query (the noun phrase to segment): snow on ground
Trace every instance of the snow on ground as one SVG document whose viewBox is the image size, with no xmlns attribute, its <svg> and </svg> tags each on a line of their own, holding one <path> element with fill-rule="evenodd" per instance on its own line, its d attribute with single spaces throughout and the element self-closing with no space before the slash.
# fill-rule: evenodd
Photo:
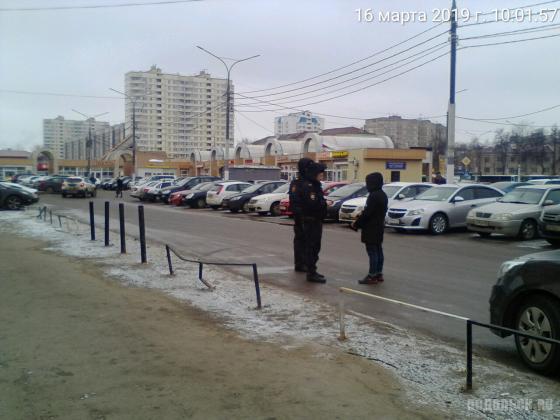
<svg viewBox="0 0 560 420">
<path fill-rule="evenodd" d="M 140 264 L 138 241 L 132 238 L 127 239 L 127 254 L 120 255 L 117 235 L 111 232 L 112 246 L 104 247 L 102 231 L 98 230 L 95 243 L 89 240 L 89 227 L 63 217 L 61 228 L 57 219 L 37 220 L 37 209 L 31 208 L 26 211 L 14 212 L 0 212 L 0 233 L 8 232 L 49 242 L 48 250 L 75 257 L 91 259 L 100 264 L 106 274 L 130 286 L 157 289 L 210 313 L 230 328 L 238 331 L 248 339 L 271 341 L 287 347 L 316 342 L 379 362 L 397 375 L 409 397 L 421 404 L 437 407 L 449 415 L 478 418 L 560 418 L 560 385 L 554 381 L 479 357 L 474 358 L 475 374 L 474 378 L 475 390 L 469 393 L 463 391 L 465 376 L 465 351 L 390 325 L 350 314 L 346 315 L 346 329 L 349 340 L 338 341 L 339 326 L 337 309 L 289 291 L 261 283 L 263 309 L 257 311 L 254 284 L 249 266 L 246 277 L 209 266 L 204 266 L 204 278 L 215 287 L 211 291 L 198 280 L 198 265 L 181 261 L 173 256 L 175 275 L 169 275 L 164 245 L 148 243 L 148 264 Z M 544 409 L 538 410 L 524 409 L 529 401 L 544 403 Z M 493 404 L 494 410 L 487 410 L 480 404 Z"/>
</svg>

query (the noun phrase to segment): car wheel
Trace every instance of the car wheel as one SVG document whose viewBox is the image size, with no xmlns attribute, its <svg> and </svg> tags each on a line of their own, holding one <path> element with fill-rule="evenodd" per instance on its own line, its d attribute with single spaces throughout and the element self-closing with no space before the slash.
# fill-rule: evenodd
<svg viewBox="0 0 560 420">
<path fill-rule="evenodd" d="M 62 197 L 65 198 L 66 198 L 67 194 L 66 193 L 62 193 Z"/>
<path fill-rule="evenodd" d="M 229 209 L 231 213 L 237 213 L 240 211 L 237 209 Z"/>
<path fill-rule="evenodd" d="M 280 206 L 280 204 L 278 203 L 273 203 L 271 207 L 270 212 L 273 217 L 277 217 L 281 215 Z"/>
<path fill-rule="evenodd" d="M 447 217 L 443 213 L 438 213 L 433 215 L 429 223 L 429 229 L 431 234 L 435 235 L 439 235 L 445 233 L 448 229 L 448 225 L 449 225 Z"/>
<path fill-rule="evenodd" d="M 204 208 L 206 206 L 206 202 L 204 198 L 201 198 L 197 200 L 196 205 L 197 208 Z"/>
<path fill-rule="evenodd" d="M 210 206 L 212 210 L 217 211 L 219 208 L 219 206 Z"/>
<path fill-rule="evenodd" d="M 518 236 L 520 240 L 532 240 L 536 238 L 538 234 L 537 227 L 536 223 L 532 220 L 524 220 L 521 225 Z"/>
<path fill-rule="evenodd" d="M 45 191 L 47 193 L 53 193 L 54 191 L 53 187 L 47 187 Z"/>
<path fill-rule="evenodd" d="M 97 193 L 95 189 L 91 194 L 92 199 L 94 197 L 96 197 Z"/>
<path fill-rule="evenodd" d="M 491 233 L 487 232 L 477 232 L 480 237 L 485 238 L 489 238 L 491 235 Z"/>
<path fill-rule="evenodd" d="M 560 339 L 560 309 L 558 302 L 544 296 L 533 296 L 522 305 L 517 313 L 515 325 L 516 329 L 533 335 L 556 339 Z M 523 337 L 517 336 L 515 339 L 518 352 L 525 364 L 532 369 L 547 375 L 551 375 L 557 373 L 560 369 L 560 345 L 555 345 Z"/>
<path fill-rule="evenodd" d="M 15 210 L 19 209 L 22 205 L 22 201 L 19 197 L 15 196 L 8 196 L 5 201 L 5 207 L 10 210 Z"/>
<path fill-rule="evenodd" d="M 552 245 L 554 247 L 560 247 L 560 240 L 558 239 L 553 239 L 547 238 L 549 239 L 546 239 L 550 245 Z"/>
<path fill-rule="evenodd" d="M 243 204 L 242 209 L 243 212 L 248 213 L 250 211 L 249 208 L 249 203 L 247 202 Z"/>
</svg>

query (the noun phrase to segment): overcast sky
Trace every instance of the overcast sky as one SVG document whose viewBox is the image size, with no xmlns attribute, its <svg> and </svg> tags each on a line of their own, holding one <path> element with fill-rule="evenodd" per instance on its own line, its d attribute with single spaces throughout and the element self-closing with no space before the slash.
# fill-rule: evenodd
<svg viewBox="0 0 560 420">
<path fill-rule="evenodd" d="M 60 116 L 79 119 L 73 108 L 90 115 L 109 112 L 103 119 L 116 123 L 124 120 L 124 102 L 118 99 L 63 97 L 9 93 L 5 90 L 100 96 L 115 96 L 108 88 L 124 89 L 124 73 L 131 70 L 148 70 L 154 63 L 166 73 L 194 74 L 205 68 L 215 77 L 225 76 L 222 65 L 195 47 L 201 45 L 219 55 L 238 58 L 259 54 L 259 58 L 237 65 L 232 77 L 237 92 L 270 88 L 312 77 L 365 57 L 434 26 L 432 9 L 449 8 L 450 1 L 306 0 L 207 0 L 192 3 L 134 7 L 20 12 L 0 12 L 0 147 L 29 148 L 42 143 L 42 119 Z M 458 54 L 457 91 L 457 111 L 457 115 L 478 118 L 498 118 L 523 114 L 560 104 L 560 37 L 522 43 L 460 50 Z M 371 88 L 362 88 L 395 74 L 398 70 L 376 79 L 333 94 L 298 102 L 282 101 L 285 105 L 295 107 L 360 88 L 360 92 L 304 108 L 320 113 L 361 118 L 384 116 L 395 114 L 411 117 L 442 115 L 446 113 L 449 87 L 449 55 L 427 65 Z M 509 37 L 463 40 L 467 37 L 528 28 L 544 27 L 545 23 L 530 22 L 528 17 L 519 22 L 486 24 L 459 28 L 460 46 L 558 34 L 559 29 Z M 236 114 L 236 142 L 242 138 L 257 139 L 273 133 L 273 117 L 289 112 L 246 112 L 258 109 L 245 107 Z M 409 23 L 359 22 L 355 9 L 373 7 L 376 19 L 379 11 L 427 12 L 428 22 Z M 128 3 L 134 0 L 0 0 L 0 8 Z M 488 131 L 508 126 L 459 120 L 457 124 L 457 139 L 466 141 L 476 134 L 487 140 L 493 136 Z M 539 2 L 535 0 L 495 1 L 458 1 L 458 8 L 469 8 L 472 14 L 499 8 L 520 6 Z M 560 108 L 513 121 L 545 126 L 560 122 Z M 270 94 L 318 82 L 386 57 L 386 53 L 328 76 L 290 87 L 261 93 Z M 327 127 L 363 126 L 363 120 L 349 120 L 327 117 Z M 390 52 L 394 53 L 448 29 L 447 22 L 421 37 Z M 313 89 L 307 89 L 259 99 L 269 101 Z M 447 39 L 447 34 L 425 45 L 434 45 Z M 342 87 L 338 86 L 308 94 L 315 95 Z M 544 7 L 559 7 L 560 1 Z M 493 20 L 492 14 L 478 20 Z M 560 24 L 560 12 L 554 22 Z"/>
</svg>

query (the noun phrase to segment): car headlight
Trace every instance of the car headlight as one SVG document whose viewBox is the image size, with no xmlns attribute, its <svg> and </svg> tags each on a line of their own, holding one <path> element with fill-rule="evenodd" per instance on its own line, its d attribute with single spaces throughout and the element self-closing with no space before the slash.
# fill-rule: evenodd
<svg viewBox="0 0 560 420">
<path fill-rule="evenodd" d="M 417 209 L 413 210 L 410 210 L 407 215 L 408 216 L 415 216 L 424 214 L 425 210 L 426 209 Z"/>
<path fill-rule="evenodd" d="M 236 201 L 240 199 L 242 197 L 234 197 L 229 200 L 231 201 Z"/>
<path fill-rule="evenodd" d="M 492 218 L 496 220 L 500 220 L 504 221 L 511 220 L 513 217 L 513 215 L 509 213 L 498 213 L 492 215 Z"/>
<path fill-rule="evenodd" d="M 503 263 L 500 268 L 498 272 L 498 278 L 501 279 L 508 272 L 514 268 L 521 265 L 525 263 L 525 261 L 521 260 L 511 260 Z"/>
<path fill-rule="evenodd" d="M 189 193 L 191 194 L 186 195 L 186 199 L 190 199 L 194 197 L 194 193 Z"/>
</svg>

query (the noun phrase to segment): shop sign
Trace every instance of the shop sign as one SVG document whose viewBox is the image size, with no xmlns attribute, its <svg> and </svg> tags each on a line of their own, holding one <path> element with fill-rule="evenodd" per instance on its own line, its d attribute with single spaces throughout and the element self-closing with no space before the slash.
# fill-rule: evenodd
<svg viewBox="0 0 560 420">
<path fill-rule="evenodd" d="M 406 170 L 406 162 L 386 162 L 386 169 L 389 170 Z"/>
</svg>

